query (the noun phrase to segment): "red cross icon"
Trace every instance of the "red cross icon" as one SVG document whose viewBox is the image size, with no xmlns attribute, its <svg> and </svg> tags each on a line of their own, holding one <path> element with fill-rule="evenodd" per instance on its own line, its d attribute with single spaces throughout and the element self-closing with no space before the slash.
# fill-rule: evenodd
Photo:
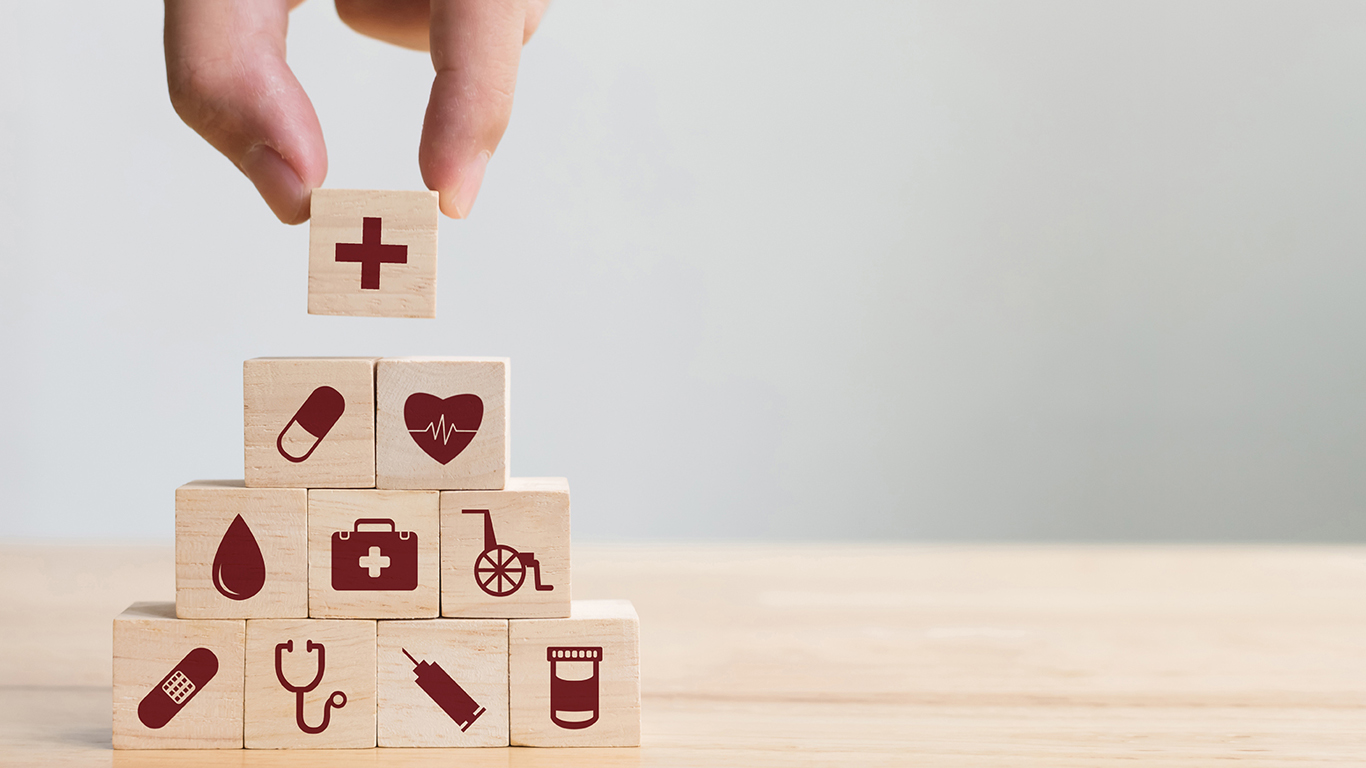
<svg viewBox="0 0 1366 768">
<path fill-rule="evenodd" d="M 377 290 L 380 286 L 380 268 L 383 263 L 407 264 L 407 245 L 381 244 L 381 232 L 382 220 L 378 217 L 363 217 L 363 235 L 361 243 L 338 243 L 335 248 L 335 262 L 359 262 L 361 266 L 361 289 Z"/>
</svg>

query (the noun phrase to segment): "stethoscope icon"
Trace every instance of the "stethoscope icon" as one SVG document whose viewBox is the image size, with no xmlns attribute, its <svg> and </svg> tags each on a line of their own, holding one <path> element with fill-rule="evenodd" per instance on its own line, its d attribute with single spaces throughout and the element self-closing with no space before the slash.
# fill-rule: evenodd
<svg viewBox="0 0 1366 768">
<path fill-rule="evenodd" d="M 294 652 L 292 639 L 284 643 L 277 644 L 275 650 L 275 670 L 280 684 L 288 691 L 296 694 L 296 723 L 304 733 L 315 734 L 323 732 L 329 726 L 331 709 L 344 707 L 347 702 L 346 694 L 341 691 L 334 691 L 324 703 L 322 722 L 316 727 L 310 727 L 305 722 L 303 711 L 304 705 L 304 695 L 314 690 L 320 683 L 325 671 L 325 648 L 322 644 L 307 640 L 306 652 L 317 651 L 317 672 L 313 680 L 304 687 L 296 687 L 287 681 L 282 668 L 282 651 Z"/>
</svg>

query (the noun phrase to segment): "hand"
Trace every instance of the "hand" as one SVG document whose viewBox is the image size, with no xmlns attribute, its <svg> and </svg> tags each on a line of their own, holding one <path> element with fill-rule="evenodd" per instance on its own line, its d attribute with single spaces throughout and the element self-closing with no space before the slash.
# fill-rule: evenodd
<svg viewBox="0 0 1366 768">
<path fill-rule="evenodd" d="M 165 48 L 171 103 L 184 121 L 244 172 L 281 222 L 296 224 L 308 220 L 311 189 L 322 185 L 328 163 L 320 126 L 312 104 L 284 60 L 289 10 L 303 0 L 166 0 Z M 521 48 L 535 30 L 550 0 L 335 0 L 341 20 L 360 33 L 412 49 L 431 51 L 435 75 L 421 139 L 419 163 L 424 183 L 439 194 L 441 211 L 454 219 L 468 215 L 478 193 L 487 163 L 509 122 Z"/>
</svg>

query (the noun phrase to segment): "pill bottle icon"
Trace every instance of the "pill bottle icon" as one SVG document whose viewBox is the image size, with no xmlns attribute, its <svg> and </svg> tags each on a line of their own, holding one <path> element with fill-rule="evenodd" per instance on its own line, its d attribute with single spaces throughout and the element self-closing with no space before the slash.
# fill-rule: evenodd
<svg viewBox="0 0 1366 768">
<path fill-rule="evenodd" d="M 345 409 L 345 401 L 340 392 L 329 386 L 320 386 L 314 390 L 299 408 L 277 437 L 277 450 L 287 460 L 294 463 L 300 463 L 308 459 L 340 418 Z"/>
<path fill-rule="evenodd" d="M 603 657 L 603 649 L 599 647 L 548 647 L 547 658 L 551 665 L 550 674 L 550 716 L 553 723 L 564 729 L 583 729 L 592 725 L 599 719 L 599 664 Z"/>
</svg>

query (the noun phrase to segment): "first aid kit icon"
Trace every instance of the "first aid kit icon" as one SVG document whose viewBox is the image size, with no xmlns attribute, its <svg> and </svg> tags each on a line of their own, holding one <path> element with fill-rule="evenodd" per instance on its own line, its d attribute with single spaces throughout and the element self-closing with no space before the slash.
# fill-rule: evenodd
<svg viewBox="0 0 1366 768">
<path fill-rule="evenodd" d="M 333 589 L 339 591 L 412 591 L 418 587 L 418 537 L 414 531 L 397 531 L 395 522 L 391 519 L 362 518 L 355 521 L 352 530 L 333 532 L 331 539 L 331 580 Z M 362 531 L 361 526 L 386 526 L 388 531 Z"/>
</svg>

